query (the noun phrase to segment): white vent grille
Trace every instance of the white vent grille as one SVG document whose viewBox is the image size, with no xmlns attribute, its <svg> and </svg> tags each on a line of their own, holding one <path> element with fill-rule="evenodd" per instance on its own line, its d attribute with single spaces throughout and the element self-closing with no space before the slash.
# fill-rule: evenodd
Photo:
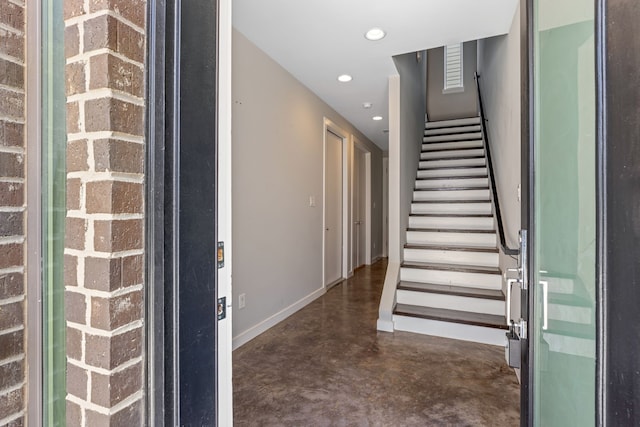
<svg viewBox="0 0 640 427">
<path fill-rule="evenodd" d="M 444 75 L 445 76 L 444 83 L 444 91 L 456 91 L 463 90 L 463 46 L 462 42 L 457 44 L 449 45 L 445 46 Z"/>
</svg>

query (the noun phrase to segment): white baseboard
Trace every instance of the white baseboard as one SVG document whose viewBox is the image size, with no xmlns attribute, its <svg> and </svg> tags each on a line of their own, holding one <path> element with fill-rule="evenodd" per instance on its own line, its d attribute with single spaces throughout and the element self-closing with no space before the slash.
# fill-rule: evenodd
<svg viewBox="0 0 640 427">
<path fill-rule="evenodd" d="M 235 350 L 269 329 L 290 316 L 326 293 L 326 289 L 323 287 L 313 292 L 307 296 L 294 303 L 277 313 L 239 334 L 233 338 L 233 350 Z"/>
</svg>

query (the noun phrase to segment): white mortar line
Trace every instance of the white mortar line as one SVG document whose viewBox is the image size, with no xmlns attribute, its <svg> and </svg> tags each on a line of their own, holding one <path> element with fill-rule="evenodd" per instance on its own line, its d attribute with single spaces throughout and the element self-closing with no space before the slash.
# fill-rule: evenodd
<svg viewBox="0 0 640 427">
<path fill-rule="evenodd" d="M 4 426 L 10 423 L 11 422 L 16 420 L 24 416 L 25 416 L 25 412 L 26 411 L 22 410 L 21 411 L 15 414 L 13 414 L 1 420 L 0 421 L 0 425 Z"/>
<path fill-rule="evenodd" d="M 72 56 L 66 59 L 66 64 L 70 64 L 75 62 L 84 61 L 90 61 L 91 58 L 107 54 L 121 60 L 122 61 L 135 66 L 144 71 L 144 64 L 127 57 L 120 53 L 112 50 L 108 48 L 101 48 L 86 52 L 80 51 L 80 53 Z"/>
<path fill-rule="evenodd" d="M 0 182 L 9 183 L 11 183 L 24 184 L 25 180 L 24 178 L 3 177 L 0 177 Z"/>
<path fill-rule="evenodd" d="M 141 355 L 135 358 L 122 363 L 122 364 L 112 369 L 101 368 L 83 363 L 75 363 L 78 362 L 70 358 L 70 363 L 79 368 L 85 370 L 102 375 L 109 376 L 113 374 L 121 372 L 144 361 L 144 359 Z"/>
<path fill-rule="evenodd" d="M 1 89 L 15 93 L 21 95 L 25 95 L 26 93 L 26 91 L 22 88 L 18 88 L 16 87 L 3 84 L 0 84 L 0 89 Z"/>
<path fill-rule="evenodd" d="M 0 212 L 7 213 L 21 213 L 25 212 L 25 206 L 17 207 L 6 207 L 2 206 L 4 207 L 0 207 Z"/>
<path fill-rule="evenodd" d="M 9 237 L 1 237 L 0 240 L 0 245 L 11 244 L 20 244 L 24 243 L 26 237 L 22 236 L 11 236 Z"/>
<path fill-rule="evenodd" d="M 24 32 L 2 23 L 0 23 L 0 30 L 3 30 L 18 36 L 24 37 Z"/>
<path fill-rule="evenodd" d="M 110 131 L 99 131 L 95 132 L 87 132 L 68 134 L 68 142 L 71 142 L 81 140 L 93 140 L 110 139 L 127 142 L 135 143 L 139 144 L 144 145 L 145 141 L 143 136 L 136 135 Z"/>
<path fill-rule="evenodd" d="M 140 174 L 132 174 L 109 171 L 105 172 L 78 171 L 76 172 L 70 172 L 66 175 L 68 179 L 82 179 L 84 184 L 91 182 L 112 181 L 126 182 L 140 184 L 144 183 L 144 175 Z"/>
<path fill-rule="evenodd" d="M 21 354 L 1 360 L 0 361 L 0 365 L 5 365 L 19 361 L 24 360 L 26 356 L 24 355 L 26 354 L 22 353 Z"/>
<path fill-rule="evenodd" d="M 143 320 L 137 320 L 133 322 L 110 331 L 103 330 L 94 328 L 88 325 L 84 325 L 69 321 L 67 321 L 67 325 L 79 330 L 85 333 L 97 336 L 108 337 L 112 337 L 115 335 L 117 335 L 137 329 L 143 326 Z"/>
<path fill-rule="evenodd" d="M 0 336 L 5 335 L 23 330 L 24 330 L 24 325 L 19 325 L 12 328 L 11 328 L 0 330 Z"/>
<path fill-rule="evenodd" d="M 65 248 L 65 254 L 74 256 L 79 257 L 91 257 L 107 259 L 113 259 L 138 255 L 144 255 L 144 249 L 138 249 L 125 251 L 113 252 L 100 252 L 80 250 L 75 249 Z"/>
<path fill-rule="evenodd" d="M 136 292 L 143 290 L 143 284 L 138 284 L 123 288 L 117 289 L 113 291 L 103 291 L 84 287 L 79 290 L 79 287 L 71 286 L 66 287 L 67 292 L 68 291 L 76 294 L 80 294 L 92 297 L 102 298 L 106 299 L 110 299 L 127 295 Z"/>
<path fill-rule="evenodd" d="M 0 59 L 7 60 L 5 61 L 11 62 L 18 65 L 23 66 L 25 65 L 25 63 L 23 59 L 13 57 L 9 55 L 2 53 L 0 53 Z"/>
<path fill-rule="evenodd" d="M 25 296 L 24 295 L 20 295 L 20 296 L 0 300 L 0 306 L 8 305 L 11 304 L 19 302 L 23 302 L 25 300 Z M 1 364 L 2 364 L 1 360 L 0 363 Z"/>
<path fill-rule="evenodd" d="M 23 147 L 5 146 L 0 146 L 0 152 L 5 153 L 7 153 L 25 155 L 25 151 Z"/>
<path fill-rule="evenodd" d="M 67 27 L 88 21 L 98 17 L 105 16 L 110 16 L 132 28 L 134 30 L 144 36 L 145 32 L 144 28 L 141 28 L 127 19 L 111 10 L 106 9 L 95 12 L 83 14 L 75 17 L 70 18 L 65 21 L 65 27 Z"/>
<path fill-rule="evenodd" d="M 0 270 L 0 275 L 10 274 L 15 273 L 24 273 L 24 266 L 15 266 L 17 267 L 12 267 L 1 269 Z"/>
<path fill-rule="evenodd" d="M 67 102 L 71 102 L 90 101 L 104 99 L 113 99 L 138 106 L 144 107 L 145 103 L 143 98 L 137 97 L 126 92 L 112 88 L 100 88 L 86 91 L 86 92 L 75 94 L 67 97 Z"/>
<path fill-rule="evenodd" d="M 11 117 L 7 116 L 0 116 L 0 120 L 1 119 L 6 122 L 10 123 L 14 123 L 18 125 L 22 125 L 26 123 L 25 122 L 24 117 L 20 118 Z"/>
</svg>

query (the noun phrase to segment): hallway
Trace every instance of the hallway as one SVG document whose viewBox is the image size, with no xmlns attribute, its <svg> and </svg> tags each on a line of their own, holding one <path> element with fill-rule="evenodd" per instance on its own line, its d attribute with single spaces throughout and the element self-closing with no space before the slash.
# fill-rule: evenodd
<svg viewBox="0 0 640 427">
<path fill-rule="evenodd" d="M 376 320 L 387 261 L 380 261 L 372 266 L 359 269 L 354 277 L 333 288 L 322 297 L 237 350 L 233 354 L 234 426 L 519 426 L 519 386 L 514 372 L 505 365 L 503 349 L 496 347 L 400 332 L 384 333 L 376 331 Z"/>
</svg>

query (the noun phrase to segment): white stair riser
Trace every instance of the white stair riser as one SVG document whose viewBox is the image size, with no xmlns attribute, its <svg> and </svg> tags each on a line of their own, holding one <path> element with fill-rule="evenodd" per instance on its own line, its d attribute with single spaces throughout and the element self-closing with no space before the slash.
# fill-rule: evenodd
<svg viewBox="0 0 640 427">
<path fill-rule="evenodd" d="M 430 178 L 464 176 L 474 176 L 487 177 L 487 170 L 485 166 L 481 168 L 470 168 L 466 169 L 464 168 L 448 169 L 426 170 L 420 170 L 416 173 L 418 178 Z"/>
<path fill-rule="evenodd" d="M 445 134 L 463 133 L 468 132 L 481 132 L 481 128 L 479 124 L 477 125 L 467 126 L 463 126 L 431 129 L 425 129 L 425 136 Z"/>
<path fill-rule="evenodd" d="M 433 159 L 440 158 L 454 158 L 463 157 L 480 156 L 484 156 L 484 149 L 471 149 L 469 150 L 456 150 L 444 151 L 426 152 L 422 152 L 420 157 L 422 161 L 423 160 Z"/>
<path fill-rule="evenodd" d="M 447 229 L 483 230 L 493 230 L 494 226 L 494 220 L 490 217 L 482 218 L 466 217 L 423 217 L 411 216 L 409 219 L 409 228 L 424 228 Z"/>
<path fill-rule="evenodd" d="M 574 323 L 587 324 L 592 324 L 592 310 L 587 307 L 571 306 L 552 303 L 548 303 L 548 319 L 553 320 L 565 321 Z"/>
<path fill-rule="evenodd" d="M 575 356 L 593 358 L 596 350 L 595 339 L 591 339 L 568 336 L 558 334 L 548 333 L 543 333 L 543 338 L 549 345 L 549 351 Z"/>
<path fill-rule="evenodd" d="M 397 290 L 397 303 L 418 306 L 434 308 L 489 314 L 503 316 L 505 315 L 505 305 L 504 301 L 484 299 L 451 295 L 429 293 L 404 290 Z"/>
<path fill-rule="evenodd" d="M 423 137 L 423 142 L 427 143 L 432 142 L 440 142 L 455 141 L 467 139 L 478 139 L 482 138 L 482 132 L 470 132 L 462 134 L 462 133 L 450 135 L 432 136 L 427 136 Z"/>
<path fill-rule="evenodd" d="M 470 179 L 454 179 L 432 180 L 416 180 L 416 188 L 420 189 L 443 188 L 459 188 L 463 187 L 467 188 L 476 187 L 488 187 L 488 178 L 472 178 Z"/>
<path fill-rule="evenodd" d="M 393 315 L 394 327 L 397 330 L 435 336 L 499 346 L 504 347 L 506 344 L 505 330 L 478 326 L 453 323 L 427 319 L 423 319 L 405 316 Z"/>
<path fill-rule="evenodd" d="M 439 143 L 422 143 L 422 151 L 430 151 L 448 149 L 478 148 L 484 148 L 483 141 L 481 140 L 472 140 L 468 141 L 445 142 Z"/>
<path fill-rule="evenodd" d="M 497 243 L 497 238 L 495 234 L 483 233 L 459 233 L 437 232 L 429 232 L 409 231 L 407 234 L 407 243 L 419 245 L 422 244 L 440 244 L 454 246 L 467 246 L 478 247 L 495 248 Z"/>
<path fill-rule="evenodd" d="M 411 207 L 411 214 L 460 214 L 464 215 L 481 214 L 491 214 L 492 212 L 490 203 L 413 203 Z"/>
<path fill-rule="evenodd" d="M 425 122 L 425 128 L 430 129 L 442 127 L 459 126 L 467 125 L 480 124 L 480 117 L 472 117 L 470 118 L 455 119 L 449 120 L 437 121 L 429 122 Z"/>
<path fill-rule="evenodd" d="M 401 267 L 401 281 L 407 281 L 447 285 L 471 287 L 475 288 L 499 290 L 502 290 L 501 276 L 497 274 L 475 273 L 438 270 L 430 270 L 406 267 Z"/>
<path fill-rule="evenodd" d="M 414 191 L 413 198 L 414 201 L 427 201 L 450 200 L 463 200 L 486 201 L 490 200 L 490 194 L 488 189 L 480 189 L 476 190 L 450 190 Z"/>
<path fill-rule="evenodd" d="M 444 264 L 467 265 L 494 267 L 499 267 L 499 258 L 497 253 L 477 252 L 446 250 L 420 249 L 404 248 L 404 260 L 410 262 L 433 263 Z"/>
<path fill-rule="evenodd" d="M 453 167 L 476 166 L 485 166 L 485 158 L 479 158 L 475 159 L 456 159 L 438 160 L 434 160 L 420 161 L 419 165 L 420 169 L 443 168 Z"/>
</svg>

